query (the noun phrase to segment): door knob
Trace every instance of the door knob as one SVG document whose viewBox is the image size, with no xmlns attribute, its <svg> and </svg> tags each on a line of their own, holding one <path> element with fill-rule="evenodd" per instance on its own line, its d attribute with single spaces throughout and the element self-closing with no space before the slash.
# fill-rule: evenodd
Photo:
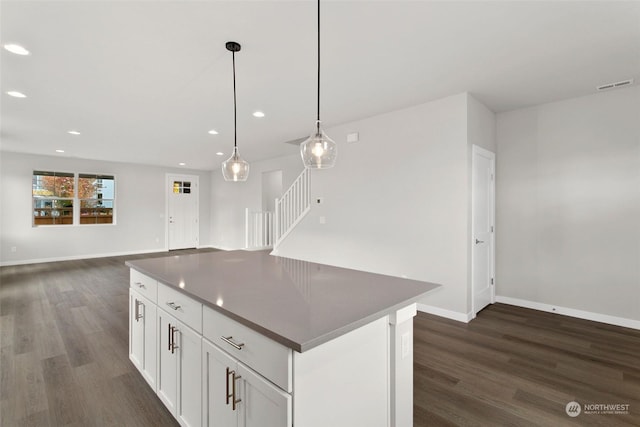
<svg viewBox="0 0 640 427">
<path fill-rule="evenodd" d="M 476 237 L 475 242 L 476 244 L 483 243 L 485 242 L 480 240 L 479 241 Z"/>
</svg>

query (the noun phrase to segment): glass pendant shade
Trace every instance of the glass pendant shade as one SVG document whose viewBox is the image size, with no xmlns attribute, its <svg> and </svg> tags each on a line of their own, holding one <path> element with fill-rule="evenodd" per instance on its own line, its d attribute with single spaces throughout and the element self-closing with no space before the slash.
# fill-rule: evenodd
<svg viewBox="0 0 640 427">
<path fill-rule="evenodd" d="M 222 173 L 225 181 L 238 182 L 243 182 L 247 180 L 249 173 L 249 163 L 241 158 L 239 155 L 237 145 L 237 116 L 236 83 L 235 60 L 235 53 L 241 51 L 241 46 L 238 42 L 230 41 L 225 44 L 227 50 L 232 52 L 233 75 L 234 123 L 234 147 L 232 156 L 222 163 Z"/>
<path fill-rule="evenodd" d="M 233 153 L 231 157 L 222 163 L 222 173 L 225 180 L 226 181 L 242 182 L 247 180 L 249 173 L 249 163 L 244 160 L 239 156 L 237 147 L 234 147 Z"/>
<path fill-rule="evenodd" d="M 300 147 L 301 156 L 305 167 L 316 169 L 325 169 L 332 168 L 335 164 L 337 153 L 337 144 L 325 134 L 320 127 L 318 122 L 316 129 L 309 138 L 302 143 Z"/>
<path fill-rule="evenodd" d="M 320 62 L 320 43 L 321 39 L 320 34 L 320 0 L 317 0 L 317 114 L 316 129 L 307 140 L 300 145 L 300 151 L 303 162 L 306 168 L 317 169 L 326 169 L 331 168 L 335 165 L 337 154 L 337 144 L 323 132 L 320 126 L 320 75 L 321 71 Z"/>
</svg>

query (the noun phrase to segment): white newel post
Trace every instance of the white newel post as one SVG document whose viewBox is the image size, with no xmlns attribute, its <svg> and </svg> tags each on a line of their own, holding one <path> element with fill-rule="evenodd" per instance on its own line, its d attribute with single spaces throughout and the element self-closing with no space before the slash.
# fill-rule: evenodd
<svg viewBox="0 0 640 427">
<path fill-rule="evenodd" d="M 249 216 L 249 208 L 246 208 L 245 211 L 245 248 L 249 248 L 249 240 L 250 228 L 249 224 L 250 220 Z"/>
<path fill-rule="evenodd" d="M 413 319 L 417 313 L 417 307 L 414 303 L 389 316 L 390 330 L 391 359 L 390 380 L 391 389 L 390 412 L 391 419 L 390 427 L 413 427 Z"/>
</svg>

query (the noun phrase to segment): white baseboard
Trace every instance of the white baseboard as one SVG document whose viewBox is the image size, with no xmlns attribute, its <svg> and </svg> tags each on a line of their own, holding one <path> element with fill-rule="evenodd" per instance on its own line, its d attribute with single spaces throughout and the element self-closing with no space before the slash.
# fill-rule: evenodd
<svg viewBox="0 0 640 427">
<path fill-rule="evenodd" d="M 437 307 L 429 305 L 418 303 L 417 306 L 418 311 L 424 312 L 438 316 L 454 320 L 461 322 L 468 323 L 473 317 L 472 313 L 462 313 L 444 309 Z"/>
<path fill-rule="evenodd" d="M 7 266 L 31 264 L 44 263 L 62 261 L 67 261 L 85 259 L 99 258 L 121 256 L 136 255 L 148 253 L 152 253 L 167 252 L 163 249 L 154 248 L 145 250 L 117 252 L 97 254 L 88 254 L 69 256 L 34 259 L 30 259 L 11 261 L 6 261 L 0 262 L 0 266 Z"/>
<path fill-rule="evenodd" d="M 501 296 L 496 296 L 496 302 L 547 312 L 554 313 L 587 320 L 635 329 L 640 329 L 640 321 L 597 313 L 580 310 L 520 299 Z"/>
<path fill-rule="evenodd" d="M 271 246 L 264 246 L 260 247 L 256 247 L 246 248 L 242 248 L 242 250 L 247 251 L 260 251 L 273 249 L 273 247 Z"/>
<path fill-rule="evenodd" d="M 241 250 L 238 248 L 226 247 L 222 246 L 210 245 L 204 245 L 199 247 L 200 248 L 208 248 L 222 250 L 222 251 L 226 251 Z"/>
</svg>

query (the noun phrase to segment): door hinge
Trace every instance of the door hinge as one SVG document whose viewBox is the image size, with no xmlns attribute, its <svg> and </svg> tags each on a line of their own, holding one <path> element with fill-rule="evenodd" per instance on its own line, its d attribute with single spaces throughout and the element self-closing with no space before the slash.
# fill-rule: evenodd
<svg viewBox="0 0 640 427">
<path fill-rule="evenodd" d="M 491 285 L 495 284 L 494 283 L 494 278 L 491 278 Z"/>
<path fill-rule="evenodd" d="M 494 228 L 492 225 L 490 228 L 491 233 L 492 232 L 494 232 Z"/>
</svg>

